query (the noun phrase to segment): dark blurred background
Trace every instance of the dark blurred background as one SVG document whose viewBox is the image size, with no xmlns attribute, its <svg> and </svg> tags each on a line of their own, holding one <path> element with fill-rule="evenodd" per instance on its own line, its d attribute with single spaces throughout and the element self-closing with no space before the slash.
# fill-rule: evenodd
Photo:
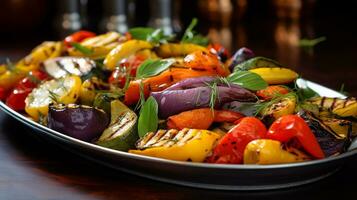
<svg viewBox="0 0 357 200">
<path fill-rule="evenodd" d="M 354 59 L 357 55 L 357 11 L 357 1 L 297 0 L 175 0 L 60 0 L 53 1 L 42 0 L 0 0 L 0 63 L 7 57 L 14 59 L 20 58 L 43 40 L 61 40 L 66 35 L 77 30 L 85 29 L 97 32 L 104 32 L 110 30 L 125 32 L 128 28 L 136 26 L 148 26 L 161 27 L 168 33 L 174 33 L 179 35 L 190 22 L 193 17 L 197 17 L 199 21 L 198 30 L 209 37 L 213 42 L 219 42 L 233 52 L 239 47 L 246 46 L 252 49 L 259 55 L 274 58 L 300 72 L 302 76 L 338 90 L 342 84 L 352 95 L 357 96 L 357 67 Z M 312 39 L 324 36 L 326 40 L 308 51 L 300 46 L 301 39 Z"/>
</svg>

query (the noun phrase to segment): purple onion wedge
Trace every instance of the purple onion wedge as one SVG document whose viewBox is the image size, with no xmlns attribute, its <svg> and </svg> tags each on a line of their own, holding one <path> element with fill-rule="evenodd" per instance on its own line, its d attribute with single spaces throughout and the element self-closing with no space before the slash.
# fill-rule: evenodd
<svg viewBox="0 0 357 200">
<path fill-rule="evenodd" d="M 232 60 L 230 65 L 229 66 L 230 71 L 234 71 L 234 67 L 239 64 L 252 58 L 256 56 L 255 55 L 253 51 L 245 47 L 243 47 L 236 51 L 236 53 L 232 56 L 231 60 Z"/>
<path fill-rule="evenodd" d="M 211 82 L 219 79 L 215 78 L 211 79 L 211 77 L 203 77 L 199 78 L 187 79 L 176 84 L 160 92 L 152 92 L 151 95 L 155 98 L 158 103 L 159 107 L 159 118 L 166 118 L 184 111 L 200 108 L 209 107 L 210 103 L 212 87 L 208 86 Z M 255 95 L 251 92 L 239 86 L 233 84 L 229 86 L 219 82 L 216 88 L 217 96 L 216 94 L 215 107 L 218 108 L 224 104 L 236 100 L 245 102 L 254 101 L 256 100 Z"/>
<path fill-rule="evenodd" d="M 103 131 L 109 124 L 109 118 L 107 114 L 102 110 L 95 108 L 87 106 L 72 104 L 65 105 L 63 104 L 54 104 L 49 106 L 48 122 L 47 126 L 50 128 L 75 138 L 85 141 L 89 142 L 100 135 Z"/>
</svg>

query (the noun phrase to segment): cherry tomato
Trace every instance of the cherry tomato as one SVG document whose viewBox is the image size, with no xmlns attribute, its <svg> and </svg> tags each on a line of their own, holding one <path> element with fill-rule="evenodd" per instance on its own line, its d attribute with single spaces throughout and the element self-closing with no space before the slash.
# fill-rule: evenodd
<svg viewBox="0 0 357 200">
<path fill-rule="evenodd" d="M 254 117 L 245 117 L 236 125 L 219 141 L 217 146 L 214 149 L 212 155 L 207 160 L 208 162 L 215 163 L 225 163 L 238 164 L 243 163 L 244 151 L 247 144 L 252 141 L 256 139 L 260 139 L 265 138 L 267 130 L 263 123 L 258 119 Z"/>
<path fill-rule="evenodd" d="M 211 52 L 215 53 L 220 58 L 221 62 L 225 62 L 230 56 L 230 55 L 229 51 L 220 44 L 218 43 L 212 43 L 214 44 L 209 44 L 208 48 L 210 51 Z"/>
<path fill-rule="evenodd" d="M 278 140 L 278 141 L 287 143 L 288 142 L 296 139 L 301 145 L 304 150 L 311 155 L 316 158 L 324 158 L 325 156 L 315 136 L 309 127 L 304 120 L 300 117 L 296 115 L 285 115 L 276 120 L 271 126 L 268 131 L 267 136 L 268 139 Z"/>
<path fill-rule="evenodd" d="M 145 59 L 144 57 L 136 55 L 132 58 L 128 60 L 123 60 L 125 61 L 121 62 L 120 67 L 117 67 L 112 73 L 108 80 L 109 83 L 112 84 L 117 85 L 122 88 L 124 87 L 126 81 L 127 71 L 128 70 L 130 70 L 130 75 L 131 77 L 135 77 L 136 75 L 136 70 Z"/>
<path fill-rule="evenodd" d="M 90 38 L 96 36 L 96 34 L 92 32 L 88 31 L 82 31 L 84 30 L 80 31 L 79 31 L 72 34 L 68 36 L 64 39 L 64 43 L 67 47 L 71 47 L 71 43 L 73 42 L 77 42 L 77 43 L 82 41 L 87 38 Z"/>
<path fill-rule="evenodd" d="M 277 85 L 275 86 L 269 86 L 266 88 L 262 90 L 257 91 L 256 94 L 259 97 L 265 100 L 269 100 L 277 96 L 277 95 L 281 95 L 289 93 L 289 89 L 286 89 L 288 88 L 281 86 Z"/>
<path fill-rule="evenodd" d="M 45 72 L 37 70 L 36 70 L 29 72 L 28 76 L 19 81 L 19 82 L 11 92 L 7 98 L 6 99 L 6 104 L 13 109 L 17 111 L 22 110 L 25 108 L 25 100 L 29 93 L 31 93 L 32 89 L 36 87 L 43 80 L 48 79 L 48 75 Z"/>
</svg>

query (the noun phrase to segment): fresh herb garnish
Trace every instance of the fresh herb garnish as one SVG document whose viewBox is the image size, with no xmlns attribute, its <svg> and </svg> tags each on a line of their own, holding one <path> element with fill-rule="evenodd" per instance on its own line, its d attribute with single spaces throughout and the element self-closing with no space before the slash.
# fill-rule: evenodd
<svg viewBox="0 0 357 200">
<path fill-rule="evenodd" d="M 89 55 L 93 53 L 93 50 L 90 49 L 84 46 L 79 43 L 75 42 L 72 42 L 70 43 L 72 47 L 73 47 L 77 50 L 85 55 Z"/>
<path fill-rule="evenodd" d="M 175 61 L 176 60 L 172 59 L 154 60 L 148 59 L 139 66 L 136 74 L 136 78 L 139 79 L 146 78 L 158 75 L 159 74 L 170 67 Z"/>
<path fill-rule="evenodd" d="M 7 69 L 8 70 L 12 72 L 15 72 L 16 74 L 17 70 L 16 65 L 12 63 L 10 59 L 8 58 L 6 58 L 6 65 L 5 65 Z"/>
<path fill-rule="evenodd" d="M 158 105 L 155 99 L 151 96 L 150 96 L 143 105 L 140 110 L 140 115 L 138 121 L 138 133 L 139 137 L 142 137 L 149 132 L 153 132 L 157 130 L 158 126 L 158 121 L 159 123 L 158 116 Z"/>
<path fill-rule="evenodd" d="M 174 38 L 174 36 L 172 35 L 165 35 L 163 30 L 161 29 L 146 28 L 142 27 L 136 27 L 138 28 L 133 28 L 129 30 L 130 35 L 131 33 L 132 38 L 139 40 L 143 40 L 151 42 L 156 44 L 161 43 L 166 43 Z"/>
<path fill-rule="evenodd" d="M 198 22 L 197 18 L 192 19 L 192 20 L 190 24 L 185 31 L 182 37 L 181 42 L 184 43 L 192 43 L 197 44 L 203 46 L 207 46 L 209 42 L 208 38 L 205 37 L 201 35 L 197 34 L 196 33 L 193 29 L 194 29 Z"/>
<path fill-rule="evenodd" d="M 209 105 L 212 112 L 213 112 L 216 104 L 216 101 L 219 100 L 219 94 L 217 86 L 217 82 L 215 81 L 210 84 L 207 85 L 209 86 L 211 90 L 210 97 Z"/>
<path fill-rule="evenodd" d="M 341 84 L 339 91 L 339 93 L 343 94 L 344 95 L 349 96 L 349 94 L 345 89 L 345 84 L 343 84 L 345 83 Z"/>
<path fill-rule="evenodd" d="M 326 37 L 322 36 L 324 37 L 321 37 L 313 39 L 302 39 L 299 41 L 299 45 L 302 47 L 307 48 L 312 48 L 318 44 L 326 40 Z"/>
<path fill-rule="evenodd" d="M 226 78 L 229 83 L 235 84 L 247 89 L 256 91 L 257 90 L 265 89 L 268 85 L 265 80 L 261 78 L 262 77 L 257 74 L 249 71 L 235 71 Z"/>
<path fill-rule="evenodd" d="M 53 101 L 51 102 L 58 103 L 59 103 L 59 95 L 50 90 L 48 90 L 49 96 L 49 98 Z"/>
</svg>

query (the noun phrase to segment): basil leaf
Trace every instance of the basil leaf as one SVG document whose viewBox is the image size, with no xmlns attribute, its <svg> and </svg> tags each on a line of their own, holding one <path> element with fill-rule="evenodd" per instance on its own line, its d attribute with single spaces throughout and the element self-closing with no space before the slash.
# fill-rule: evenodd
<svg viewBox="0 0 357 200">
<path fill-rule="evenodd" d="M 247 89 L 257 91 L 255 90 L 260 90 L 266 88 L 268 85 L 265 80 L 261 78 L 262 77 L 257 74 L 249 71 L 235 71 L 234 73 L 230 74 L 227 78 L 228 82 L 235 84 Z"/>
<path fill-rule="evenodd" d="M 319 96 L 317 92 L 316 92 L 310 88 L 306 86 L 305 88 L 298 88 L 296 92 L 297 95 L 300 101 L 302 102 L 313 97 Z"/>
<path fill-rule="evenodd" d="M 223 106 L 224 109 L 229 110 L 240 113 L 244 114 L 246 116 L 256 116 L 260 110 L 262 105 L 260 104 L 262 103 L 245 102 L 233 101 L 229 103 L 228 103 Z"/>
<path fill-rule="evenodd" d="M 79 43 L 73 42 L 70 43 L 72 47 L 73 47 L 77 50 L 86 55 L 89 55 L 93 53 L 93 50 L 90 49 L 84 46 Z"/>
<path fill-rule="evenodd" d="M 207 46 L 209 42 L 208 38 L 205 37 L 201 35 L 197 34 L 196 33 L 193 29 L 194 29 L 198 22 L 197 18 L 193 18 L 190 24 L 185 31 L 183 36 L 182 37 L 181 42 L 184 43 L 192 43 L 197 44 L 203 46 Z"/>
<path fill-rule="evenodd" d="M 146 101 L 141 108 L 140 113 L 140 115 L 138 121 L 138 134 L 140 138 L 142 137 L 149 132 L 154 132 L 157 130 L 158 126 L 158 105 L 155 99 L 151 96 L 146 100 Z"/>
<path fill-rule="evenodd" d="M 174 59 L 153 60 L 152 60 L 149 59 L 147 60 L 139 66 L 139 67 L 136 74 L 136 78 L 138 79 L 151 77 L 159 74 L 170 67 L 175 61 Z"/>
<path fill-rule="evenodd" d="M 152 34 L 152 33 L 156 30 L 152 28 L 140 27 L 135 27 L 137 28 L 133 28 L 128 31 L 131 34 L 132 38 L 140 40 L 147 40 L 148 36 Z"/>
<path fill-rule="evenodd" d="M 312 48 L 318 44 L 326 40 L 326 37 L 322 36 L 324 37 L 321 37 L 313 39 L 302 39 L 299 41 L 299 45 L 302 47 L 307 48 Z"/>
</svg>

